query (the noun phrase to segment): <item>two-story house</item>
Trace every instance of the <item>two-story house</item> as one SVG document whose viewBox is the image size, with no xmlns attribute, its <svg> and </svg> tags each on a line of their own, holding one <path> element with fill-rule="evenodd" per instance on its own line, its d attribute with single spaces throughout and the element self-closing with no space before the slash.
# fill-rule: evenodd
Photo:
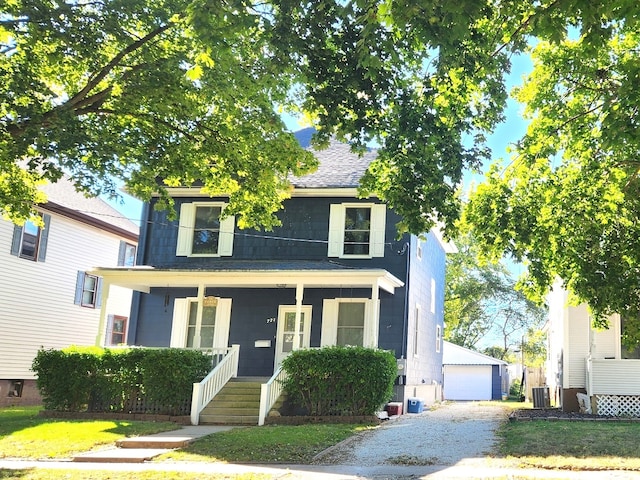
<svg viewBox="0 0 640 480">
<path fill-rule="evenodd" d="M 426 232 L 422 239 L 414 235 L 397 235 L 398 214 L 375 198 L 357 198 L 357 183 L 376 154 L 374 150 L 361 157 L 351 152 L 348 145 L 334 141 L 327 149 L 315 152 L 321 164 L 315 173 L 292 180 L 293 192 L 278 215 L 283 225 L 270 232 L 237 229 L 233 216 L 224 218 L 225 197 L 207 198 L 196 188 L 174 188 L 171 192 L 180 215 L 178 221 L 169 221 L 165 212 L 154 210 L 153 200 L 145 206 L 136 268 L 102 268 L 94 272 L 104 278 L 106 296 L 110 284 L 136 289 L 127 340 L 131 345 L 225 350 L 232 345 L 239 346 L 237 376 L 269 377 L 277 370 L 282 360 L 291 350 L 332 345 L 357 345 L 394 351 L 399 364 L 395 401 L 405 401 L 409 397 L 420 397 L 428 404 L 441 398 L 445 254 L 455 248 L 436 231 Z M 297 136 L 306 147 L 311 132 L 303 130 Z"/>
<path fill-rule="evenodd" d="M 0 336 L 0 406 L 34 404 L 40 403 L 31 366 L 39 348 L 61 348 L 71 345 L 95 345 L 98 334 L 101 306 L 108 320 L 100 336 L 109 344 L 125 343 L 132 296 L 131 290 L 114 287 L 108 304 L 101 297 L 101 278 L 87 273 L 97 265 L 134 265 L 139 228 L 99 198 L 88 198 L 77 192 L 69 181 L 63 179 L 58 182 L 41 187 L 48 197 L 47 202 L 36 207 L 42 218 L 42 225 L 28 221 L 21 227 L 0 218 Z"/>
</svg>

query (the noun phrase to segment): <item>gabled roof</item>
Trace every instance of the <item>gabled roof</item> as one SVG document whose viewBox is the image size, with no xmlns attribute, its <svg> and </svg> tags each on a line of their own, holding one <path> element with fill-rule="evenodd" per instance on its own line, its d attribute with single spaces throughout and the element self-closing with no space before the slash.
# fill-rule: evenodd
<svg viewBox="0 0 640 480">
<path fill-rule="evenodd" d="M 370 164 L 377 156 L 377 150 L 372 149 L 362 155 L 352 152 L 349 144 L 332 140 L 327 148 L 322 150 L 315 150 L 310 145 L 310 139 L 314 132 L 313 127 L 298 131 L 294 134 L 303 147 L 313 152 L 319 162 L 318 169 L 313 173 L 300 177 L 291 177 L 291 182 L 295 188 L 355 188 L 359 186 L 359 182 Z"/>
<path fill-rule="evenodd" d="M 508 362 L 488 356 L 478 352 L 457 345 L 450 342 L 444 341 L 443 344 L 443 365 L 507 365 Z"/>
<path fill-rule="evenodd" d="M 76 220 L 116 234 L 132 240 L 137 241 L 139 231 L 139 227 L 99 197 L 86 197 L 81 193 L 77 191 L 72 183 L 66 176 L 57 182 L 45 184 L 39 188 L 47 195 L 47 202 L 41 205 L 44 210 L 48 210 Z"/>
</svg>

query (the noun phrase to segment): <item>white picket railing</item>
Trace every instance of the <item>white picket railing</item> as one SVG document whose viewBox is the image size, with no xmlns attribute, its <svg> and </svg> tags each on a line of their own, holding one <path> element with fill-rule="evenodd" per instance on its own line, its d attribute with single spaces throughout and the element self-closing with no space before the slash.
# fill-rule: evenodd
<svg viewBox="0 0 640 480">
<path fill-rule="evenodd" d="M 261 393 L 259 415 L 258 425 L 262 426 L 265 422 L 265 420 L 270 410 L 280 396 L 283 390 L 282 380 L 283 382 L 286 377 L 286 373 L 280 365 L 276 371 L 266 384 L 261 384 Z"/>
<path fill-rule="evenodd" d="M 193 384 L 193 389 L 191 411 L 191 425 L 198 425 L 200 413 L 231 378 L 237 376 L 240 345 L 232 345 L 224 356 L 213 369 L 201 382 Z"/>
</svg>

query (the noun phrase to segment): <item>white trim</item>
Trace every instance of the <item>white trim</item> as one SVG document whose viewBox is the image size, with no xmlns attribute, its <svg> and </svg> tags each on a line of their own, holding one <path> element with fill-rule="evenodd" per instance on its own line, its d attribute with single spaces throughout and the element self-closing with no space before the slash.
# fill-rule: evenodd
<svg viewBox="0 0 640 480">
<path fill-rule="evenodd" d="M 218 252 L 215 254 L 192 254 L 193 242 L 193 236 L 195 225 L 195 218 L 197 207 L 220 207 L 222 216 L 228 203 L 221 202 L 204 202 L 199 202 L 185 203 L 181 204 L 176 249 L 176 256 L 199 257 L 210 257 L 231 256 L 233 252 L 235 221 L 235 216 L 229 216 L 220 220 L 219 236 L 218 241 Z"/>
<path fill-rule="evenodd" d="M 292 197 L 332 197 L 359 198 L 358 188 L 349 187 L 341 188 L 299 188 L 293 187 L 289 192 Z M 167 188 L 172 198 L 185 197 L 220 198 L 228 198 L 229 194 L 222 194 L 212 197 L 208 194 L 203 192 L 203 187 L 177 187 L 177 188 Z M 374 195 L 371 195 L 366 198 L 378 198 Z M 158 197 L 158 194 L 152 194 L 153 197 Z"/>
<path fill-rule="evenodd" d="M 274 366 L 274 372 L 276 371 L 282 361 L 289 353 L 282 352 L 285 315 L 288 313 L 296 313 L 297 309 L 297 305 L 279 305 L 276 333 L 276 340 Z M 303 305 L 300 310 L 304 317 L 302 336 L 302 344 L 297 348 L 309 348 L 310 344 L 310 329 L 312 314 L 312 306 Z M 293 350 L 297 349 L 294 346 Z"/>
<path fill-rule="evenodd" d="M 337 344 L 338 315 L 340 303 L 364 303 L 363 347 L 377 348 L 378 317 L 379 305 L 374 309 L 373 300 L 366 298 L 336 298 L 334 299 L 324 299 L 323 304 L 321 340 L 321 346 L 333 346 Z"/>
<path fill-rule="evenodd" d="M 177 348 L 185 348 L 187 343 L 187 332 L 190 304 L 193 302 L 198 302 L 198 318 L 196 321 L 196 338 L 194 338 L 194 344 L 199 344 L 199 329 L 201 324 L 202 306 L 202 300 L 197 297 L 189 297 L 185 298 L 176 298 L 174 302 L 170 347 Z M 230 324 L 232 299 L 228 298 L 217 298 L 217 303 L 214 331 L 213 345 L 201 348 L 226 348 L 228 345 L 228 340 Z"/>
<path fill-rule="evenodd" d="M 413 313 L 414 323 L 413 336 L 414 334 L 413 343 L 413 357 L 419 357 L 419 338 L 420 326 L 421 312 L 421 308 L 420 304 L 415 304 Z"/>
<path fill-rule="evenodd" d="M 367 259 L 377 257 L 384 257 L 385 249 L 386 205 L 377 203 L 351 202 L 350 203 L 330 204 L 328 244 L 328 256 L 349 259 Z M 344 248 L 345 224 L 346 210 L 350 208 L 370 208 L 369 241 L 369 254 L 364 255 L 344 254 Z"/>
<path fill-rule="evenodd" d="M 321 270 L 279 270 L 239 271 L 175 270 L 165 270 L 142 266 L 129 268 L 98 268 L 88 273 L 101 276 L 112 284 L 148 293 L 152 287 L 197 287 L 201 284 L 211 287 L 234 286 L 246 288 L 294 288 L 299 283 L 304 284 L 305 288 L 315 288 L 340 286 L 344 288 L 370 288 L 374 285 L 392 294 L 395 293 L 395 289 L 404 286 L 403 282 L 384 269 L 343 269 Z"/>
</svg>

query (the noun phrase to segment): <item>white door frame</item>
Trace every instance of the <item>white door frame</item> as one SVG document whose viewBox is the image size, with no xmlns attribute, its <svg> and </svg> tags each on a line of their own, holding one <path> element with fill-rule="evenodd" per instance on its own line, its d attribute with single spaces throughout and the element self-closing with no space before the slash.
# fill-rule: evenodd
<svg viewBox="0 0 640 480">
<path fill-rule="evenodd" d="M 282 361 L 288 354 L 288 352 L 282 352 L 283 344 L 283 339 L 285 332 L 285 317 L 287 313 L 297 313 L 298 309 L 298 305 L 280 305 L 278 309 L 278 316 L 276 334 L 276 342 L 274 360 L 274 372 Z M 312 306 L 300 306 L 300 313 L 303 319 L 302 332 L 302 345 L 296 345 L 295 338 L 292 350 L 296 350 L 302 348 L 308 348 L 310 345 L 310 330 L 312 311 Z M 298 322 L 296 322 L 296 328 L 293 333 L 294 337 L 298 329 Z"/>
</svg>

